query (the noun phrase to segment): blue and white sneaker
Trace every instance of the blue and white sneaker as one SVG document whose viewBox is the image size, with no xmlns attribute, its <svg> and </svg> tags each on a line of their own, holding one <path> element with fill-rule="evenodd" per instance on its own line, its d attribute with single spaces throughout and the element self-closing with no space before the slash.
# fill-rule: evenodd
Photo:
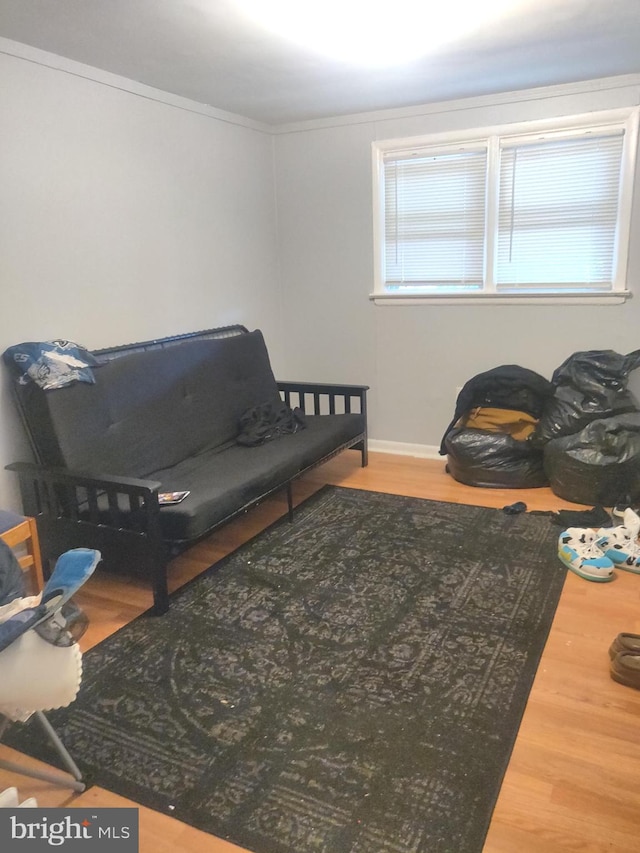
<svg viewBox="0 0 640 853">
<path fill-rule="evenodd" d="M 566 567 L 584 579 L 597 582 L 607 582 L 613 580 L 614 563 L 603 551 L 597 542 L 598 536 L 594 530 L 589 528 L 568 528 L 559 536 L 558 551 L 558 556 Z"/>
<path fill-rule="evenodd" d="M 600 528 L 597 533 L 597 544 L 616 567 L 631 572 L 640 574 L 640 545 L 638 541 L 638 534 L 640 530 L 640 518 L 632 508 L 626 508 L 623 517 L 623 525 L 612 528 Z"/>
<path fill-rule="evenodd" d="M 634 539 L 637 539 L 640 533 L 640 517 L 633 508 L 626 508 L 623 514 L 623 525 Z"/>
<path fill-rule="evenodd" d="M 639 509 L 637 502 L 632 504 L 628 502 L 623 502 L 615 505 L 612 509 L 611 514 L 616 517 L 623 518 L 626 512 L 630 510 L 636 514 L 637 514 Z"/>
</svg>

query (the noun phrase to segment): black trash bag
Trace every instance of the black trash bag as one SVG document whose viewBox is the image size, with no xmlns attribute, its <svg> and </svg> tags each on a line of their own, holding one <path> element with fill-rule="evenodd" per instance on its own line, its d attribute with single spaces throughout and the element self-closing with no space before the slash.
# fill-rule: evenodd
<svg viewBox="0 0 640 853">
<path fill-rule="evenodd" d="M 446 439 L 460 418 L 476 407 L 493 407 L 525 412 L 537 419 L 541 417 L 546 403 L 554 394 L 554 387 L 549 381 L 536 372 L 518 365 L 502 365 L 474 376 L 465 383 L 457 397 L 455 413 L 443 436 L 440 449 L 440 455 L 446 454 Z"/>
<path fill-rule="evenodd" d="M 534 445 L 543 446 L 546 442 L 563 436 L 577 433 L 592 421 L 640 410 L 639 403 L 627 387 L 629 374 L 640 365 L 640 349 L 624 356 L 611 350 L 598 351 L 575 352 L 553 373 L 552 383 L 555 387 L 554 396 L 546 404 L 540 421 L 531 439 Z"/>
<path fill-rule="evenodd" d="M 612 506 L 620 502 L 633 502 L 640 498 L 640 412 L 632 412 L 608 418 L 594 420 L 577 433 L 549 441 L 544 447 L 544 466 L 552 491 L 560 497 L 573 502 L 591 505 Z"/>
<path fill-rule="evenodd" d="M 543 466 L 543 456 L 542 451 L 533 447 L 529 441 L 516 440 L 507 434 L 475 429 L 454 429 L 445 436 L 445 449 L 448 455 L 447 470 L 454 479 L 467 485 L 486 488 L 535 488 L 549 485 Z"/>
</svg>

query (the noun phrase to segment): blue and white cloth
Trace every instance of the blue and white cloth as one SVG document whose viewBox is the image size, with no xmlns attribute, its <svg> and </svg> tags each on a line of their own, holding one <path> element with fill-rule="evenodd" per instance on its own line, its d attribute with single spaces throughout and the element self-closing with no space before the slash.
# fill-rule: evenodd
<svg viewBox="0 0 640 853">
<path fill-rule="evenodd" d="M 91 368 L 99 365 L 95 357 L 83 347 L 71 341 L 63 340 L 55 340 L 44 342 L 24 342 L 8 348 L 3 355 L 4 361 L 18 372 L 17 382 L 24 385 L 33 382 L 45 390 L 56 389 L 78 381 L 94 384 L 95 378 Z"/>
<path fill-rule="evenodd" d="M 93 573 L 101 558 L 101 553 L 93 549 L 77 548 L 65 552 L 58 558 L 53 573 L 46 583 L 39 602 L 11 614 L 4 621 L 0 621 L 0 654 L 16 640 L 32 628 L 36 628 L 59 612 L 62 608 Z M 20 595 L 20 586 L 24 591 L 24 583 L 21 569 L 13 552 L 0 539 L 0 565 L 4 570 L 2 581 L 5 589 L 0 588 L 0 605 L 16 602 L 16 590 Z M 18 580 L 17 571 L 22 576 Z"/>
</svg>

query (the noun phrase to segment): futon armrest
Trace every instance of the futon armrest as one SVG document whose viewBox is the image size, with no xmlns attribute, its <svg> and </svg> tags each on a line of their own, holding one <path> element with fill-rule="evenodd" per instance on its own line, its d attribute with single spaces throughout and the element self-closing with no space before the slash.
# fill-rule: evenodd
<svg viewBox="0 0 640 853">
<path fill-rule="evenodd" d="M 65 469 L 49 467 L 27 462 L 15 462 L 4 467 L 18 474 L 25 514 L 36 517 L 43 515 L 116 527 L 120 529 L 133 529 L 139 531 L 147 531 L 156 527 L 159 509 L 158 494 L 161 484 L 157 481 L 104 474 L 97 476 L 83 472 L 76 472 Z"/>
<path fill-rule="evenodd" d="M 363 385 L 354 385 L 289 381 L 278 381 L 277 385 L 287 405 L 299 407 L 306 414 L 334 414 L 341 410 L 345 413 L 351 413 L 353 409 L 353 400 L 357 401 L 356 410 L 366 417 L 366 393 L 370 386 Z"/>
<path fill-rule="evenodd" d="M 105 474 L 97 476 L 84 472 L 77 472 L 62 468 L 49 467 L 29 462 L 15 462 L 5 466 L 6 470 L 14 471 L 20 475 L 43 477 L 59 482 L 66 482 L 84 486 L 95 486 L 99 488 L 121 487 L 125 490 L 131 490 L 146 493 L 157 492 L 162 484 L 158 481 Z"/>
</svg>

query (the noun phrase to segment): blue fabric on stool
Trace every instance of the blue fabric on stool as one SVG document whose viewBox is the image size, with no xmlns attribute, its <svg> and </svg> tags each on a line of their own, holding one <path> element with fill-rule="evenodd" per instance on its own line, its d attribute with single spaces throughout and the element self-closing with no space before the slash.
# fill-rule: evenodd
<svg viewBox="0 0 640 853">
<path fill-rule="evenodd" d="M 92 549 L 76 548 L 63 553 L 58 559 L 51 576 L 46 583 L 42 595 L 43 603 L 48 604 L 55 598 L 57 609 L 67 602 L 93 573 L 101 558 L 101 552 Z"/>
<path fill-rule="evenodd" d="M 18 637 L 52 617 L 70 598 L 91 575 L 101 558 L 100 551 L 80 548 L 64 552 L 58 560 L 53 573 L 46 585 L 42 595 L 42 604 L 36 607 L 23 610 L 15 614 L 0 624 L 0 653 L 18 638 Z M 0 540 L 0 546 L 5 546 L 15 561 L 15 557 L 6 544 Z M 0 571 L 4 566 L 5 559 L 0 560 Z M 11 567 L 11 558 L 7 555 L 7 565 Z M 22 573 L 16 561 L 17 566 L 22 581 Z M 6 577 L 10 581 L 12 576 L 9 572 Z M 5 553 L 0 549 L 0 559 Z M 13 599 L 9 598 L 7 603 Z"/>
<path fill-rule="evenodd" d="M 26 520 L 25 516 L 10 511 L 0 510 L 0 534 L 22 523 Z"/>
<path fill-rule="evenodd" d="M 24 574 L 13 551 L 4 541 L 0 539 L 0 606 L 7 604 L 17 598 L 25 597 L 26 592 Z M 10 527 L 15 526 L 13 523 Z"/>
<path fill-rule="evenodd" d="M 15 614 L 5 621 L 0 624 L 0 652 L 7 648 L 17 639 L 29 630 L 35 627 L 42 622 L 51 618 L 51 613 L 45 605 L 42 604 L 35 608 L 24 609 Z"/>
</svg>

